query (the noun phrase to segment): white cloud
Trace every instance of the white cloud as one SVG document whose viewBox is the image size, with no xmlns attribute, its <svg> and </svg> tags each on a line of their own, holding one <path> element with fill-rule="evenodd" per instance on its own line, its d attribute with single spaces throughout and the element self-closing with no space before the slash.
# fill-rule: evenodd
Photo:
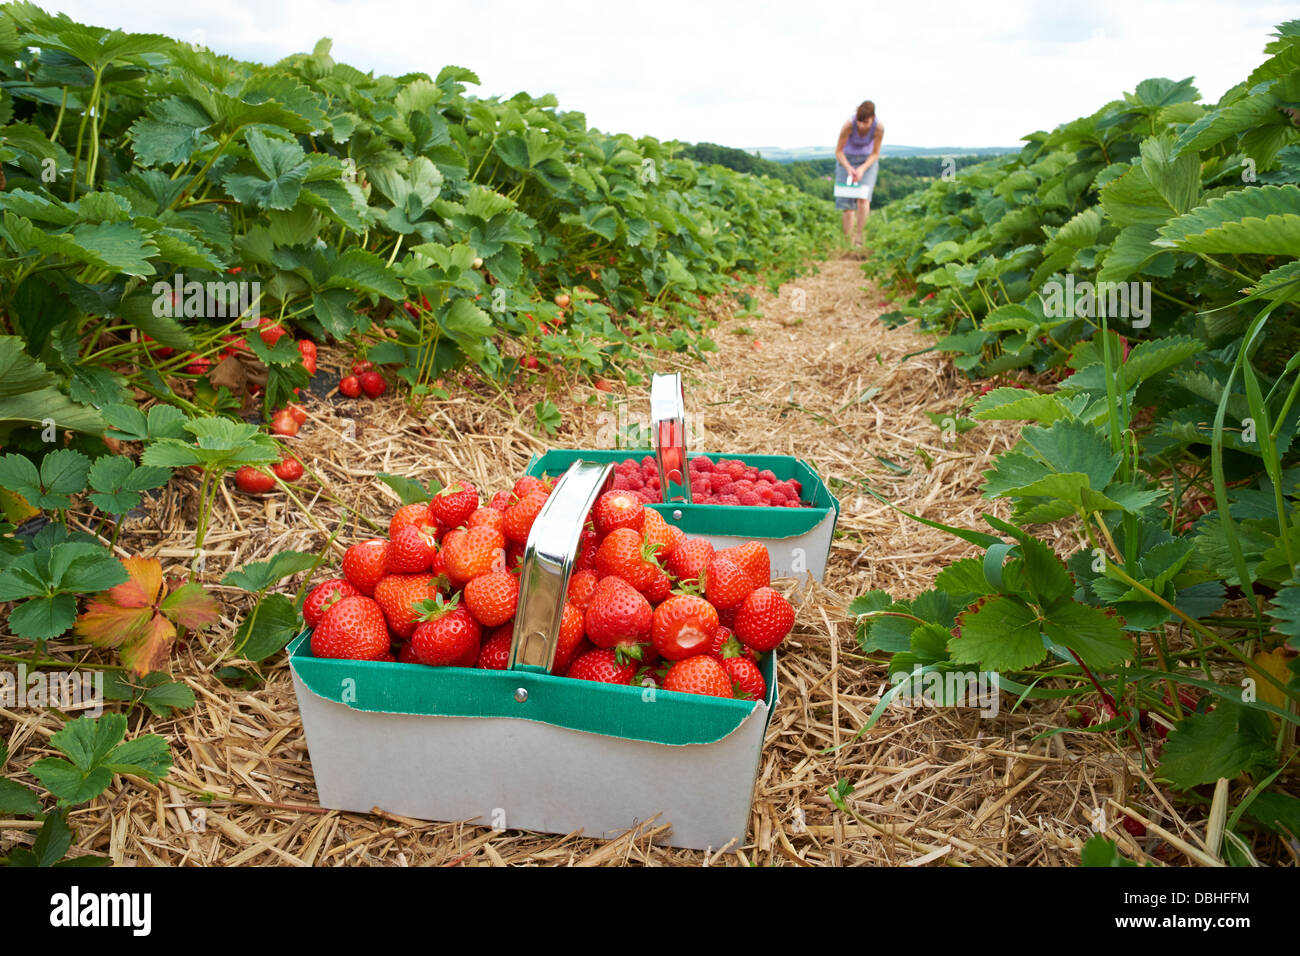
<svg viewBox="0 0 1300 956">
<path fill-rule="evenodd" d="M 554 92 L 564 108 L 582 111 L 600 129 L 739 146 L 804 146 L 833 141 L 839 125 L 861 99 L 874 99 L 891 142 L 923 146 L 1016 145 L 1021 135 L 1087 114 L 1150 76 L 1195 77 L 1204 100 L 1212 102 L 1259 63 L 1273 26 L 1295 15 L 1285 4 L 1268 2 L 1225 9 L 1207 0 L 1176 2 L 1105 0 L 1085 5 L 1007 0 L 960 5 L 926 0 L 891 4 L 723 3 L 706 0 L 635 0 L 631 3 L 554 0 L 536 3 L 501 0 L 454 4 L 424 0 L 286 0 L 196 0 L 160 8 L 155 0 L 118 0 L 113 4 L 67 0 L 56 8 L 83 22 L 192 39 L 199 35 L 215 51 L 266 62 L 309 49 L 321 35 L 333 37 L 335 58 L 375 73 L 435 72 L 446 63 L 468 66 L 481 76 L 479 95 Z"/>
</svg>

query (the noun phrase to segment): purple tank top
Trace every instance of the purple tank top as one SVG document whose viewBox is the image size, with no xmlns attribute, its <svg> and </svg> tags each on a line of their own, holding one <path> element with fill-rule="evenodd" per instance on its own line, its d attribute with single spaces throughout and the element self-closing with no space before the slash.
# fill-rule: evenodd
<svg viewBox="0 0 1300 956">
<path fill-rule="evenodd" d="M 849 134 L 845 147 L 845 153 L 864 154 L 869 154 L 874 146 L 874 139 L 876 127 L 876 116 L 872 117 L 870 126 L 865 136 L 858 136 L 856 116 L 851 116 Z"/>
</svg>

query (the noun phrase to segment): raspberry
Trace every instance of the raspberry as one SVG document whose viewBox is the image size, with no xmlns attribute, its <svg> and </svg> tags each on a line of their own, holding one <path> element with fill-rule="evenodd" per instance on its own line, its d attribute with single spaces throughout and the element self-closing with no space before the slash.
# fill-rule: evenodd
<svg viewBox="0 0 1300 956">
<path fill-rule="evenodd" d="M 761 497 L 753 491 L 743 491 L 738 497 L 739 504 L 743 506 L 755 506 L 763 504 Z"/>
<path fill-rule="evenodd" d="M 776 483 L 777 479 L 774 473 L 770 470 L 765 469 L 758 472 L 758 478 L 761 480 L 765 480 L 772 484 Z"/>
</svg>

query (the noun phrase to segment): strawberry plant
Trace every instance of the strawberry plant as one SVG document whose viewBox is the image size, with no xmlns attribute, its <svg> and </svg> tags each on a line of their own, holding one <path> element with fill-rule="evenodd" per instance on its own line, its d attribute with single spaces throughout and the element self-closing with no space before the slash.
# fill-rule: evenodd
<svg viewBox="0 0 1300 956">
<path fill-rule="evenodd" d="M 1300 339 L 1294 306 L 1297 245 L 1265 223 L 1288 221 L 1300 204 L 1300 133 L 1284 103 L 1296 79 L 1300 28 L 1281 24 L 1264 63 L 1213 106 L 1202 105 L 1191 80 L 1149 79 L 1092 115 L 1028 137 L 1020 154 L 980 164 L 891 205 L 871 222 L 877 255 L 865 266 L 901 300 L 886 324 L 914 320 L 972 378 L 1033 372 L 1032 387 L 983 387 L 969 418 L 1023 422 L 1020 440 L 985 472 L 983 495 L 1010 503 L 1012 523 L 985 516 L 998 535 L 949 528 L 986 552 L 941 571 L 933 589 L 905 602 L 876 591 L 856 601 L 863 649 L 890 657 L 892 670 L 944 671 L 972 666 L 1001 673 L 1001 686 L 1026 699 L 1093 699 L 1100 714 L 1094 725 L 1065 730 L 1119 733 L 1160 782 L 1195 802 L 1197 788 L 1226 777 L 1236 784 L 1224 854 L 1233 864 L 1253 861 L 1249 837 L 1271 829 L 1251 812 L 1262 796 L 1269 812 L 1297 810 L 1293 764 L 1300 686 L 1299 576 L 1300 544 Z M 1077 528 L 1079 548 L 1064 560 L 1032 535 L 1035 526 L 1063 520 Z M 1146 734 L 1152 713 L 1165 721 Z"/>
</svg>

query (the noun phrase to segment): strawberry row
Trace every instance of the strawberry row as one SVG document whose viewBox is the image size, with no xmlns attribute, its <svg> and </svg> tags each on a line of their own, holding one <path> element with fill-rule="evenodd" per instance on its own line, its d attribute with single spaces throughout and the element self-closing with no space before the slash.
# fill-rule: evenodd
<svg viewBox="0 0 1300 956">
<path fill-rule="evenodd" d="M 624 684 L 648 684 L 682 692 L 760 699 L 767 693 L 759 665 L 762 655 L 780 644 L 793 627 L 794 609 L 771 584 L 770 556 L 759 541 L 719 550 L 705 539 L 689 538 L 626 489 L 613 489 L 598 498 L 584 526 L 565 601 L 553 672 L 573 678 Z M 315 657 L 393 661 L 430 666 L 505 668 L 510 653 L 524 544 L 551 491 L 548 482 L 526 476 L 482 505 L 477 488 L 465 481 L 452 484 L 427 503 L 407 504 L 391 516 L 388 536 L 355 543 L 343 554 L 342 575 L 312 589 L 302 609 Z"/>
</svg>

